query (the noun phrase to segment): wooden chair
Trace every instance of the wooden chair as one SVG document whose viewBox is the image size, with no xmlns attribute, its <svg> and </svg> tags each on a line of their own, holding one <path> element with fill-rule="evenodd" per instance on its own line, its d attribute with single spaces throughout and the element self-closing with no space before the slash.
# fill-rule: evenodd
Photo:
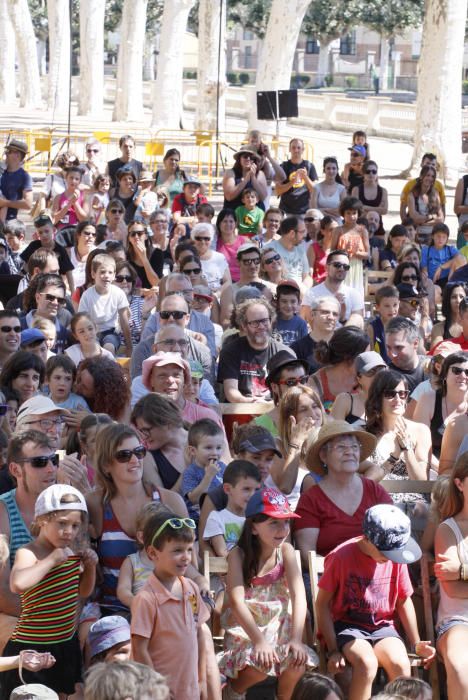
<svg viewBox="0 0 468 700">
<path fill-rule="evenodd" d="M 210 584 L 211 589 L 211 575 L 215 574 L 219 575 L 223 575 L 227 574 L 228 568 L 228 563 L 226 557 L 211 555 L 209 551 L 204 551 L 203 556 L 203 574 Z M 213 643 L 216 651 L 221 651 L 223 648 L 223 644 L 224 634 L 213 634 L 213 627 L 216 627 L 216 622 L 219 622 L 219 615 L 212 610 L 211 622 Z M 215 624 L 213 624 L 213 615 L 215 615 Z"/>
<path fill-rule="evenodd" d="M 417 493 L 423 495 L 431 494 L 435 481 L 425 480 L 413 480 L 383 479 L 380 483 L 390 494 L 403 493 Z"/>
<path fill-rule="evenodd" d="M 219 406 L 228 441 L 230 444 L 235 424 L 243 424 L 248 423 L 257 416 L 265 414 L 272 410 L 274 406 L 272 402 L 260 402 L 258 403 L 220 403 Z"/>
<path fill-rule="evenodd" d="M 390 285 L 394 275 L 394 269 L 382 271 L 365 269 L 364 272 L 364 297 L 366 301 L 372 301 L 376 291 L 381 286 Z"/>
<path fill-rule="evenodd" d="M 430 584 L 430 575 L 433 574 L 433 567 L 434 561 L 429 555 L 423 554 L 420 563 L 424 610 L 425 632 L 425 639 L 428 640 L 435 646 L 434 614 L 432 603 L 432 596 Z M 438 662 L 437 657 L 432 664 L 429 672 L 430 682 L 433 694 L 433 700 L 440 700 L 440 683 Z"/>
</svg>

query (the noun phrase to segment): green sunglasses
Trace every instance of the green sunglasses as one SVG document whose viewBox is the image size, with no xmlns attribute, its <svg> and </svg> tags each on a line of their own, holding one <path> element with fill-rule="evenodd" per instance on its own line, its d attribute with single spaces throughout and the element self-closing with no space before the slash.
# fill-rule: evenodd
<svg viewBox="0 0 468 700">
<path fill-rule="evenodd" d="M 152 538 L 151 543 L 153 546 L 155 541 L 158 537 L 168 525 L 173 529 L 177 530 L 185 526 L 193 530 L 197 529 L 196 528 L 196 523 L 193 519 L 189 518 L 170 518 L 165 520 L 155 533 Z"/>
</svg>

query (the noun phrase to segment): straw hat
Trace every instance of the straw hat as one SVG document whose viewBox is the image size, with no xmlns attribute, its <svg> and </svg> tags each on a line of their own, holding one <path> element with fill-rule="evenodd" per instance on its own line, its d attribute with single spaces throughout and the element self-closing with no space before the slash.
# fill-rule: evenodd
<svg viewBox="0 0 468 700">
<path fill-rule="evenodd" d="M 323 466 L 319 455 L 321 448 L 329 441 L 337 437 L 345 435 L 355 435 L 361 444 L 360 461 L 366 459 L 375 449 L 377 442 L 377 438 L 373 435 L 359 428 L 356 429 L 345 421 L 341 420 L 333 420 L 324 424 L 319 430 L 315 444 L 308 452 L 308 461 L 307 465 L 309 469 L 319 469 Z"/>
</svg>

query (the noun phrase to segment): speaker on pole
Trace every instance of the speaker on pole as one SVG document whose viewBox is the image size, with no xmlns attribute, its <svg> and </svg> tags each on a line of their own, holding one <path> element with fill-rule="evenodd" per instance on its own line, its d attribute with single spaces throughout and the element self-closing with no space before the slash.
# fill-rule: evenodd
<svg viewBox="0 0 468 700">
<path fill-rule="evenodd" d="M 278 119 L 277 102 L 277 95 L 276 91 L 263 91 L 261 92 L 257 92 L 257 119 L 262 120 L 274 120 Z"/>
<path fill-rule="evenodd" d="M 297 89 L 292 89 L 288 90 L 278 90 L 279 118 L 285 118 L 298 117 L 298 96 Z"/>
</svg>

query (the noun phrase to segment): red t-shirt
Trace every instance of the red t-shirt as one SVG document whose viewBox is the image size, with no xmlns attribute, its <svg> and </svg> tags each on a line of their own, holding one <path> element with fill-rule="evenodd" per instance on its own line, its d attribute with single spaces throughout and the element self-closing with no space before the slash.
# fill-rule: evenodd
<svg viewBox="0 0 468 700">
<path fill-rule="evenodd" d="M 459 344 L 462 351 L 468 351 L 468 340 L 462 335 L 456 338 L 450 338 L 450 341 L 456 344 Z"/>
<path fill-rule="evenodd" d="M 313 486 L 301 495 L 295 512 L 300 515 L 301 519 L 294 519 L 294 531 L 306 528 L 319 528 L 319 532 L 316 550 L 319 555 L 324 556 L 345 541 L 362 534 L 362 525 L 365 513 L 367 509 L 377 504 L 393 504 L 392 499 L 384 488 L 377 483 L 361 476 L 363 484 L 363 494 L 361 502 L 353 515 L 349 515 L 336 506 L 318 485 Z"/>
<path fill-rule="evenodd" d="M 361 551 L 358 545 L 359 536 L 340 545 L 325 558 L 324 572 L 319 581 L 319 587 L 330 593 L 334 593 L 330 608 L 333 620 L 356 625 L 370 630 L 389 625 L 393 627 L 396 604 L 399 599 L 404 600 L 412 595 L 413 591 L 408 571 L 407 565 L 395 563 L 389 560 L 384 563 L 379 563 Z"/>
<path fill-rule="evenodd" d="M 184 216 L 195 216 L 195 211 L 197 206 L 208 201 L 204 195 L 197 194 L 195 201 L 188 203 L 184 197 L 183 193 L 182 193 L 175 196 L 173 201 L 172 208 L 172 213 L 179 212 Z"/>
</svg>

